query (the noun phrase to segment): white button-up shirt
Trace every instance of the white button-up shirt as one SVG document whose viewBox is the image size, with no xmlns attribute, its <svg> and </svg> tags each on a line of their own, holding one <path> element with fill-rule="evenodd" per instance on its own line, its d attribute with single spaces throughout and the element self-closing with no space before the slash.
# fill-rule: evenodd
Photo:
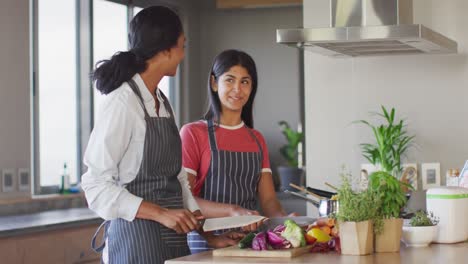
<svg viewBox="0 0 468 264">
<path fill-rule="evenodd" d="M 99 109 L 99 117 L 91 134 L 84 157 L 84 164 L 89 168 L 82 178 L 82 186 L 90 208 L 103 218 L 107 220 L 121 218 L 129 221 L 133 220 L 143 199 L 129 192 L 125 187 L 129 183 L 134 180 L 140 168 L 142 162 L 146 128 L 141 101 L 126 82 L 106 96 Z M 138 73 L 133 78 L 141 93 L 146 110 L 150 116 L 156 117 L 155 100 Z M 181 170 L 178 177 L 181 184 L 184 203 L 184 207 L 192 211 L 198 210 L 199 208 L 191 193 L 185 170 Z M 156 90 L 159 103 L 159 117 L 169 117 L 170 110 L 165 108 L 159 89 Z"/>
</svg>

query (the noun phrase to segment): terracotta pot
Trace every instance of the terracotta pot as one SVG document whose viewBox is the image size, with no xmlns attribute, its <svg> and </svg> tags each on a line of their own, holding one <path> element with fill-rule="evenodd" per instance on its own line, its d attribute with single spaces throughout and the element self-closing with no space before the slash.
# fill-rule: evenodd
<svg viewBox="0 0 468 264">
<path fill-rule="evenodd" d="M 339 230 L 341 246 L 341 253 L 345 255 L 367 255 L 373 253 L 373 246 L 374 242 L 373 227 L 372 221 L 364 221 L 360 222 L 339 222 Z"/>
<path fill-rule="evenodd" d="M 391 219 L 383 219 L 383 230 L 381 234 L 375 236 L 375 252 L 400 252 L 400 242 L 402 234 L 403 219 L 399 218 L 393 218 Z"/>
</svg>

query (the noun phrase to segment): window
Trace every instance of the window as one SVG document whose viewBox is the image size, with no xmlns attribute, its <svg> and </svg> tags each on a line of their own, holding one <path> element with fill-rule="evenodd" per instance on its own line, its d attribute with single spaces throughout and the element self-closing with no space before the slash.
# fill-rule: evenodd
<svg viewBox="0 0 468 264">
<path fill-rule="evenodd" d="M 103 0 L 93 0 L 93 49 L 94 61 L 93 65 L 95 66 L 98 61 L 111 58 L 110 57 L 118 51 L 124 51 L 128 50 L 127 29 L 127 6 Z M 93 89 L 94 97 L 94 120 L 98 119 L 98 110 L 101 102 L 104 97 L 97 89 Z"/>
<path fill-rule="evenodd" d="M 93 12 L 94 19 L 93 23 L 94 27 L 93 31 L 94 37 L 93 35 L 94 66 L 99 60 L 109 59 L 114 54 L 119 51 L 124 51 L 128 50 L 128 46 L 127 7 L 123 5 L 103 0 L 95 0 L 93 4 Z M 171 81 L 169 77 L 165 76 L 159 84 L 159 87 L 172 103 L 170 89 Z M 94 98 L 94 120 L 98 119 L 98 111 L 100 104 L 104 97 L 96 88 L 93 92 Z M 139 7 L 133 7 L 133 15 L 135 15 L 144 8 Z"/>
<path fill-rule="evenodd" d="M 135 7 L 104 0 L 85 1 L 67 0 L 32 0 L 33 42 L 33 72 L 34 76 L 33 117 L 33 172 L 36 194 L 56 192 L 61 183 L 61 177 L 65 162 L 72 184 L 79 182 L 82 172 L 82 157 L 93 124 L 93 120 L 97 120 L 98 109 L 104 96 L 95 89 L 91 89 L 88 76 L 97 61 L 110 58 L 115 52 L 128 50 L 128 32 L 129 14 L 137 14 L 143 8 Z M 174 78 L 164 77 L 158 86 L 175 106 Z"/>
<path fill-rule="evenodd" d="M 37 136 L 38 143 L 36 152 L 39 156 L 37 160 L 41 186 L 59 185 L 64 163 L 67 163 L 68 171 L 71 175 L 71 182 L 76 184 L 77 150 L 77 95 L 76 31 L 76 0 L 39 0 L 37 4 L 37 31 L 37 63 L 38 67 L 36 71 L 37 77 L 36 97 L 38 125 Z"/>
</svg>

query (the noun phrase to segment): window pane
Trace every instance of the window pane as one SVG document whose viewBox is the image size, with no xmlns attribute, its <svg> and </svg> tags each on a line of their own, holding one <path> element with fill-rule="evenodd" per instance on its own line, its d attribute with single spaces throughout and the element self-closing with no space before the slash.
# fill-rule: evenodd
<svg viewBox="0 0 468 264">
<path fill-rule="evenodd" d="M 124 51 L 128 50 L 127 31 L 127 6 L 103 0 L 95 0 L 93 3 L 93 43 L 94 59 L 93 57 L 94 64 L 99 61 L 104 59 L 108 59 L 115 53 L 119 51 Z M 94 88 L 94 117 L 97 121 L 99 106 L 104 96 Z"/>
<path fill-rule="evenodd" d="M 144 8 L 138 7 L 137 6 L 133 8 L 133 14 L 134 16 L 142 10 Z"/>
<path fill-rule="evenodd" d="M 93 35 L 94 33 L 94 64 L 99 61 L 105 59 L 109 59 L 115 52 L 128 50 L 128 41 L 127 36 L 128 32 L 127 23 L 127 6 L 103 0 L 95 0 L 93 4 L 94 30 Z M 99 105 L 104 97 L 101 93 L 94 88 L 94 116 L 95 120 L 99 119 L 98 114 Z M 158 86 L 168 98 L 171 98 L 170 89 L 170 79 L 166 76 L 161 81 Z M 133 14 L 135 15 L 144 8 L 139 7 L 133 7 Z"/>
<path fill-rule="evenodd" d="M 38 115 L 39 121 L 39 156 L 40 176 L 40 186 L 59 185 L 64 163 L 68 164 L 68 171 L 72 183 L 76 182 L 77 150 L 76 73 L 76 41 L 75 0 L 39 0 L 38 5 L 38 104 L 39 111 Z"/>
<path fill-rule="evenodd" d="M 170 88 L 170 81 L 171 81 L 169 77 L 168 76 L 164 76 L 161 80 L 159 84 L 158 83 L 158 88 L 164 93 L 169 100 L 170 102 L 171 100 L 171 96 L 169 86 Z"/>
</svg>

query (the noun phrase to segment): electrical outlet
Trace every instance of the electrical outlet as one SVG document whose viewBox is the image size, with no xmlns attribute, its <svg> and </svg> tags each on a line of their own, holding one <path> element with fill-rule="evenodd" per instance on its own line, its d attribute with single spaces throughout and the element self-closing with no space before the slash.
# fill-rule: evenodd
<svg viewBox="0 0 468 264">
<path fill-rule="evenodd" d="M 2 172 L 2 191 L 5 192 L 13 192 L 15 188 L 15 171 L 12 169 L 4 169 Z"/>
<path fill-rule="evenodd" d="M 25 168 L 19 168 L 18 171 L 18 187 L 19 191 L 30 191 L 30 184 L 31 180 L 30 178 L 29 169 Z"/>
</svg>

